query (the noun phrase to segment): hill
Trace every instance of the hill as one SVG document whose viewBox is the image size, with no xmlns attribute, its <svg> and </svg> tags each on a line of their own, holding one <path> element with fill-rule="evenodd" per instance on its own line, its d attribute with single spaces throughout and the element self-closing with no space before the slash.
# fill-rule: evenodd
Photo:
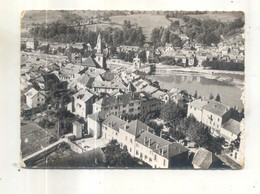
<svg viewBox="0 0 260 194">
<path fill-rule="evenodd" d="M 142 27 L 143 29 L 143 31 L 146 36 L 148 41 L 150 40 L 151 33 L 154 28 L 157 28 L 161 26 L 166 27 L 167 27 L 170 25 L 170 21 L 166 19 L 164 15 L 160 15 L 147 13 L 144 14 L 137 14 L 121 16 L 111 16 L 110 19 L 112 23 L 116 23 L 122 25 L 124 20 L 128 20 L 131 21 L 131 24 L 137 24 L 137 25 Z"/>
<path fill-rule="evenodd" d="M 187 15 L 187 16 L 202 20 L 206 20 L 209 19 L 218 21 L 223 22 L 232 22 L 236 19 L 240 18 L 244 18 L 242 12 L 209 12 L 205 14 L 195 14 Z"/>
</svg>

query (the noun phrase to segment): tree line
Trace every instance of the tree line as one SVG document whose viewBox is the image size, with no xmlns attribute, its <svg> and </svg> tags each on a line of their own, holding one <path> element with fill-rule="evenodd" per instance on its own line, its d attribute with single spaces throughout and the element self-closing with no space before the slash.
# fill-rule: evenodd
<svg viewBox="0 0 260 194">
<path fill-rule="evenodd" d="M 203 67 L 209 67 L 215 70 L 220 70 L 237 71 L 244 71 L 244 63 L 227 62 L 223 61 L 203 61 L 202 64 Z"/>
<path fill-rule="evenodd" d="M 30 33 L 37 39 L 46 41 L 70 43 L 73 42 L 81 42 L 90 43 L 93 48 L 96 44 L 96 40 L 99 33 L 101 33 L 104 42 L 110 46 L 127 45 L 135 45 L 142 46 L 146 38 L 143 32 L 141 27 L 131 25 L 130 21 L 125 20 L 123 24 L 122 29 L 109 27 L 102 30 L 98 28 L 96 32 L 90 30 L 86 27 L 76 27 L 67 25 L 59 21 L 48 24 L 40 24 L 30 29 Z"/>
</svg>

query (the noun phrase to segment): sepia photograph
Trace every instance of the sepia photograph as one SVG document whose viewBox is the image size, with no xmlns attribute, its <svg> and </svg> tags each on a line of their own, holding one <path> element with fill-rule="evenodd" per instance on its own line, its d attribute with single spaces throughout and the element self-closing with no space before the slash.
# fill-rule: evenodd
<svg viewBox="0 0 260 194">
<path fill-rule="evenodd" d="M 20 36 L 20 146 L 21 167 L 26 168 L 53 169 L 195 169 L 207 170 L 214 169 L 237 170 L 244 168 L 245 114 L 244 98 L 245 76 L 245 16 L 243 12 L 233 11 L 184 11 L 92 10 L 26 10 L 21 13 Z"/>
</svg>

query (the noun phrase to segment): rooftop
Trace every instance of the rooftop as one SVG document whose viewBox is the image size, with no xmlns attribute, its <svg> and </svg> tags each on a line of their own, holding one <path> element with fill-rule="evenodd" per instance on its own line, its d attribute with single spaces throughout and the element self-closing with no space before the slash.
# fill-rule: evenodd
<svg viewBox="0 0 260 194">
<path fill-rule="evenodd" d="M 83 66 L 92 67 L 101 68 L 99 64 L 90 56 L 88 58 L 84 60 L 82 64 Z"/>
<path fill-rule="evenodd" d="M 96 102 L 96 104 L 104 106 L 108 106 L 123 105 L 128 104 L 132 102 L 136 102 L 144 100 L 148 100 L 152 98 L 151 95 L 150 95 L 145 92 L 136 92 L 134 93 L 129 93 L 113 96 L 107 96 L 103 98 Z"/>
<path fill-rule="evenodd" d="M 104 120 L 105 120 L 106 116 L 107 116 L 106 111 L 101 111 L 88 115 L 88 118 L 90 118 L 95 121 Z"/>
<path fill-rule="evenodd" d="M 208 104 L 208 101 L 200 99 L 197 99 L 189 103 L 189 105 L 198 109 L 202 110 L 204 106 Z"/>
<path fill-rule="evenodd" d="M 219 116 L 223 116 L 229 109 L 230 111 L 230 107 L 228 107 L 228 106 L 221 103 L 214 101 L 212 101 L 207 104 L 203 106 L 203 109 L 208 111 L 214 114 Z"/>
<path fill-rule="evenodd" d="M 103 124 L 108 126 L 119 132 L 119 126 L 121 126 L 127 123 L 127 122 L 113 115 L 108 116 L 104 121 Z"/>
<path fill-rule="evenodd" d="M 192 162 L 193 166 L 197 167 L 198 168 L 205 169 L 209 169 L 212 165 L 214 162 L 218 161 L 218 158 L 211 152 L 203 148 L 200 148 L 195 154 L 193 159 Z"/>
<path fill-rule="evenodd" d="M 74 94 L 74 97 L 77 99 L 79 99 L 85 102 L 88 101 L 92 96 L 93 98 L 93 94 L 86 90 L 83 90 L 83 89 L 78 92 L 79 93 Z"/>
<path fill-rule="evenodd" d="M 240 122 L 237 121 L 231 118 L 221 126 L 223 127 L 221 128 L 227 129 L 225 130 L 232 132 L 230 133 L 235 133 L 233 134 L 238 135 L 240 132 Z"/>
</svg>

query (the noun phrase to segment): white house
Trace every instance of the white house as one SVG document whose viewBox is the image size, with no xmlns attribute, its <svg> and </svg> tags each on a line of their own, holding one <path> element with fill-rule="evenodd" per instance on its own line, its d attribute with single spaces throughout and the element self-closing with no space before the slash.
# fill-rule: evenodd
<svg viewBox="0 0 260 194">
<path fill-rule="evenodd" d="M 30 90 L 25 93 L 26 99 L 26 104 L 31 108 L 33 108 L 41 106 L 45 104 L 46 95 L 45 94 L 43 91 L 37 91 L 36 89 L 32 88 Z"/>
</svg>

